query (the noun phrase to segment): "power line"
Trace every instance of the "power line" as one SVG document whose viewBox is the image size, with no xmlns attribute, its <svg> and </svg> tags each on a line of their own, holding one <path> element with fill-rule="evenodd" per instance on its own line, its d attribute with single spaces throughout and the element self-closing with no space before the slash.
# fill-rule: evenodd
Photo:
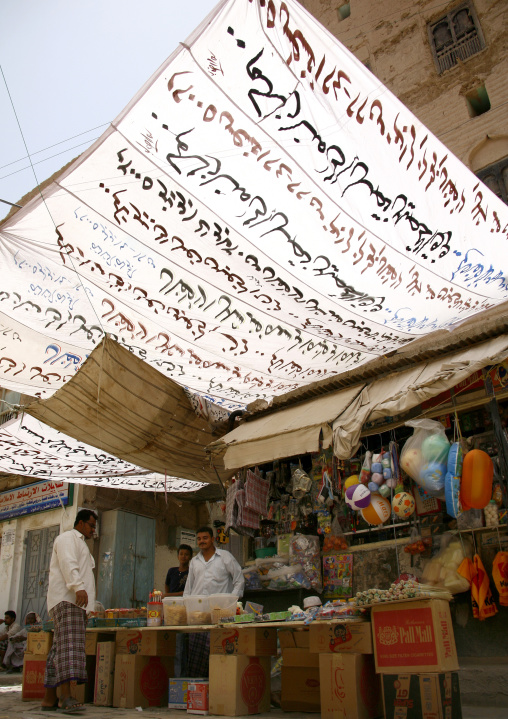
<svg viewBox="0 0 508 719">
<path fill-rule="evenodd" d="M 1 180 L 23 171 L 29 169 L 35 165 L 40 164 L 48 160 L 72 150 L 83 145 L 90 144 L 99 138 L 94 138 L 69 148 L 63 151 L 54 154 L 42 160 L 32 163 L 30 159 L 30 165 L 20 169 L 12 172 L 4 176 L 0 177 L 0 181 Z M 28 159 L 31 158 L 27 155 Z"/>
<path fill-rule="evenodd" d="M 54 226 L 55 230 L 57 230 L 57 226 L 42 192 L 34 166 L 26 142 L 9 88 L 2 66 L 0 64 L 0 69 L 11 105 L 20 133 L 30 164 L 42 202 L 43 203 Z M 80 275 L 74 266 L 74 263 L 71 255 L 68 255 L 72 267 L 83 289 L 85 295 L 88 299 L 91 307 L 97 319 L 99 325 L 105 334 L 104 326 L 99 317 L 90 297 L 89 297 Z"/>
<path fill-rule="evenodd" d="M 111 124 L 110 122 L 107 122 L 83 132 L 56 143 L 52 145 L 35 152 L 31 153 L 32 158 L 35 155 L 45 151 L 76 138 L 93 131 Z M 0 166 L 0 170 L 29 158 L 27 155 L 15 161 L 13 161 L 2 166 Z"/>
</svg>

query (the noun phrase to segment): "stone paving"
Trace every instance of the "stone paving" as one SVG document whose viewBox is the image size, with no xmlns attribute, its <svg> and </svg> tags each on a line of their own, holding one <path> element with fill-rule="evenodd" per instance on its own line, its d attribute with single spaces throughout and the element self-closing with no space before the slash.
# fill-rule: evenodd
<svg viewBox="0 0 508 719">
<path fill-rule="evenodd" d="M 21 684 L 19 675 L 4 676 L 0 677 L 0 719 L 48 719 L 57 715 L 59 713 L 40 712 L 40 702 L 22 702 L 21 697 Z M 92 719 L 156 719 L 184 719 L 187 715 L 183 710 L 170 710 L 166 708 L 158 708 L 138 710 L 134 709 L 123 709 L 104 707 L 96 707 L 88 703 L 84 712 L 75 716 Z M 507 719 L 508 713 L 508 708 L 465 706 L 463 710 L 463 719 Z M 272 712 L 255 715 L 259 719 L 319 719 L 317 714 L 294 712 L 283 712 L 279 709 L 272 709 Z M 213 719 L 213 715 L 208 715 Z"/>
</svg>

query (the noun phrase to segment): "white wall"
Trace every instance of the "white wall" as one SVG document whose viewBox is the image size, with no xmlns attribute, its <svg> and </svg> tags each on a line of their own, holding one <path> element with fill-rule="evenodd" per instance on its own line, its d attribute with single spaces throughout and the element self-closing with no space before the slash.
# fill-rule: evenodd
<svg viewBox="0 0 508 719">
<path fill-rule="evenodd" d="M 0 614 L 8 610 L 14 610 L 19 615 L 21 610 L 25 563 L 26 546 L 25 542 L 28 531 L 44 528 L 60 524 L 60 533 L 73 527 L 79 499 L 79 485 L 74 485 L 74 492 L 73 505 L 64 509 L 60 508 L 28 515 L 0 523 L 0 532 L 2 536 L 2 541 L 0 555 Z"/>
</svg>

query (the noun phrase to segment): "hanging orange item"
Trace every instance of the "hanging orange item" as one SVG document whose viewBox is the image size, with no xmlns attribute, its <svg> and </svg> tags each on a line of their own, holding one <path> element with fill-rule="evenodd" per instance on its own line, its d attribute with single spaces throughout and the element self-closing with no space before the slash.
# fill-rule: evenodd
<svg viewBox="0 0 508 719">
<path fill-rule="evenodd" d="M 508 606 L 508 552 L 504 551 L 499 551 L 494 559 L 492 574 L 495 585 L 499 593 L 499 602 L 501 606 Z"/>
<path fill-rule="evenodd" d="M 470 451 L 465 455 L 463 463 L 461 484 L 460 491 L 460 500 L 463 508 L 483 509 L 488 503 L 492 496 L 492 491 L 493 473 L 494 469 L 492 460 L 487 453 L 481 450 L 474 449 Z"/>
<path fill-rule="evenodd" d="M 495 615 L 498 611 L 492 596 L 490 588 L 489 579 L 479 555 L 475 554 L 473 561 L 466 557 L 456 571 L 470 582 L 473 617 L 477 618 L 481 621 Z"/>
</svg>

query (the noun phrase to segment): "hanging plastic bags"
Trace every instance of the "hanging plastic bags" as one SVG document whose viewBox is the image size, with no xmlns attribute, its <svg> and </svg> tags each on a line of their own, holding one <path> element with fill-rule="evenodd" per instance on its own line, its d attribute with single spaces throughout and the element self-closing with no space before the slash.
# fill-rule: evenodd
<svg viewBox="0 0 508 719">
<path fill-rule="evenodd" d="M 445 485 L 445 477 L 447 470 L 447 462 L 450 445 L 443 426 L 440 422 L 428 419 L 419 419 L 409 421 L 405 424 L 415 428 L 413 435 L 407 440 L 402 450 L 400 461 L 401 468 L 420 486 L 427 492 L 434 496 L 441 494 Z"/>
</svg>

